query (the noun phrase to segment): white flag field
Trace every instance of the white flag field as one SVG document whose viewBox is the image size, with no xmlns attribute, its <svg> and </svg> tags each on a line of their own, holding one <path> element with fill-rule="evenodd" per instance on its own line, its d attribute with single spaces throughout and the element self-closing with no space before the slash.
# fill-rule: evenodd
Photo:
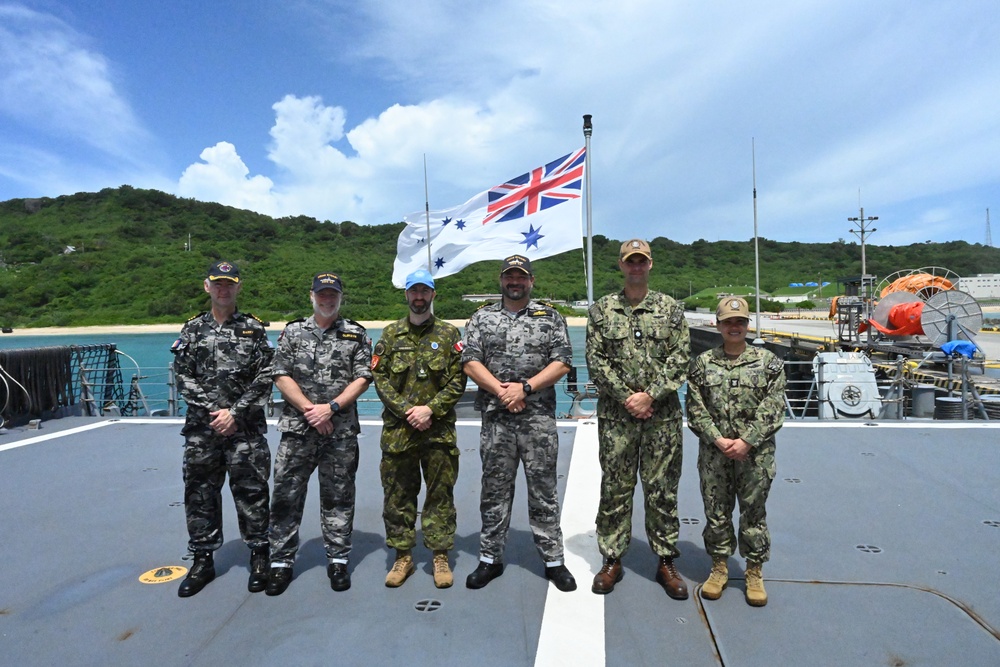
<svg viewBox="0 0 1000 667">
<path fill-rule="evenodd" d="M 461 206 L 430 212 L 428 231 L 427 214 L 423 211 L 404 216 L 406 226 L 399 235 L 392 279 L 395 286 L 403 288 L 407 274 L 419 268 L 428 269 L 435 278 L 453 275 L 472 263 L 484 260 L 501 260 L 516 253 L 535 260 L 582 247 L 582 199 L 586 149 L 581 149 L 476 195 Z M 430 267 L 428 267 L 428 243 L 430 247 Z"/>
</svg>

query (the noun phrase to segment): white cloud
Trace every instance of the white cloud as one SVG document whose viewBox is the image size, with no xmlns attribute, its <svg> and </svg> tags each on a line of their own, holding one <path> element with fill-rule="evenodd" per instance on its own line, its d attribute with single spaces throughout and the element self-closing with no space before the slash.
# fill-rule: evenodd
<svg viewBox="0 0 1000 667">
<path fill-rule="evenodd" d="M 148 140 L 148 135 L 136 118 L 128 102 L 116 89 L 108 63 L 102 55 L 88 46 L 86 38 L 57 18 L 36 12 L 20 5 L 0 5 L 0 112 L 24 124 L 58 136 L 64 140 L 83 142 L 109 155 L 132 160 L 136 155 L 138 146 Z"/>
<path fill-rule="evenodd" d="M 273 183 L 269 178 L 258 175 L 250 177 L 248 169 L 236 151 L 233 145 L 227 142 L 220 142 L 214 146 L 206 148 L 200 155 L 202 162 L 193 164 L 184 171 L 178 183 L 177 191 L 179 195 L 207 201 L 215 201 L 235 207 L 249 209 L 271 215 L 281 215 L 273 196 L 272 189 Z"/>
</svg>

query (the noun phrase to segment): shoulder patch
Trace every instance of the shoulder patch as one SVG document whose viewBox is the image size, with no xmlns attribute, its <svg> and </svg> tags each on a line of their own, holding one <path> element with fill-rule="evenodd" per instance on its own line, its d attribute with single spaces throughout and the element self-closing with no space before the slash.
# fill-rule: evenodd
<svg viewBox="0 0 1000 667">
<path fill-rule="evenodd" d="M 306 318 L 297 318 L 299 319 L 292 320 L 286 323 L 286 327 L 289 325 L 293 324 L 302 323 L 306 321 Z"/>
<path fill-rule="evenodd" d="M 187 348 L 187 344 L 183 342 L 181 338 L 179 338 L 172 344 L 170 349 L 171 353 L 175 354 Z"/>
<path fill-rule="evenodd" d="M 259 323 L 265 327 L 270 325 L 270 322 L 263 320 L 251 313 L 244 313 L 245 316 Z"/>
<path fill-rule="evenodd" d="M 457 352 L 461 353 L 465 348 L 465 343 L 461 340 L 460 340 L 453 345 L 453 349 Z"/>
<path fill-rule="evenodd" d="M 203 311 L 201 312 L 196 314 L 189 318 L 186 322 L 190 322 L 203 316 L 207 314 L 208 311 Z"/>
<path fill-rule="evenodd" d="M 492 306 L 500 302 L 486 302 L 477 308 L 474 312 L 478 312 L 480 310 L 487 307 Z"/>
<path fill-rule="evenodd" d="M 378 355 L 380 356 L 384 354 L 386 349 L 384 342 L 381 339 L 375 346 L 373 352 L 374 355 Z"/>
<path fill-rule="evenodd" d="M 364 326 L 357 322 L 351 319 L 347 318 L 343 318 L 345 322 L 350 324 L 361 329 L 362 332 L 366 332 L 366 328 Z"/>
</svg>

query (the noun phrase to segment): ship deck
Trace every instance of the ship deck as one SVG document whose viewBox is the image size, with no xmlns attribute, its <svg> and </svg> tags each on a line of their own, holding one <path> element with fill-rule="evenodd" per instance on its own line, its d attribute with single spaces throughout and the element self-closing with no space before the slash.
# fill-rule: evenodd
<svg viewBox="0 0 1000 667">
<path fill-rule="evenodd" d="M 597 597 L 588 588 L 600 564 L 593 527 L 599 480 L 594 421 L 560 422 L 560 488 L 568 566 L 581 584 L 576 593 L 560 593 L 544 579 L 528 526 L 523 480 L 519 478 L 504 575 L 480 591 L 465 589 L 464 578 L 477 564 L 479 526 L 478 422 L 460 421 L 461 472 L 457 486 L 456 586 L 442 591 L 433 587 L 427 551 L 417 549 L 418 570 L 401 589 L 387 589 L 382 582 L 392 558 L 383 541 L 377 419 L 363 422 L 351 590 L 336 594 L 329 588 L 319 527 L 316 481 L 312 479 L 293 582 L 284 596 L 270 597 L 246 592 L 248 551 L 239 538 L 231 499 L 225 490 L 226 541 L 216 556 L 218 578 L 194 598 L 177 598 L 177 582 L 144 584 L 139 577 L 167 566 L 188 566 L 182 500 L 180 419 L 92 419 L 75 417 L 43 422 L 38 430 L 22 428 L 0 431 L 0 483 L 5 497 L 0 548 L 0 650 L 5 664 L 30 665 L 322 665 L 689 665 L 1000 665 L 1000 597 L 996 593 L 1000 544 L 1000 450 L 997 427 L 982 423 L 914 422 L 868 425 L 858 422 L 791 423 L 778 436 L 778 472 L 768 506 L 774 553 L 764 570 L 770 601 L 765 608 L 750 608 L 743 600 L 742 560 L 730 559 L 731 585 L 719 602 L 702 601 L 695 593 L 711 567 L 700 540 L 703 518 L 696 471 L 697 441 L 687 432 L 680 495 L 680 571 L 693 591 L 689 601 L 672 601 L 652 579 L 656 563 L 644 536 L 641 499 L 636 504 L 632 547 L 624 559 L 626 576 L 611 595 Z M 268 438 L 273 450 L 279 438 L 272 426 Z"/>
</svg>

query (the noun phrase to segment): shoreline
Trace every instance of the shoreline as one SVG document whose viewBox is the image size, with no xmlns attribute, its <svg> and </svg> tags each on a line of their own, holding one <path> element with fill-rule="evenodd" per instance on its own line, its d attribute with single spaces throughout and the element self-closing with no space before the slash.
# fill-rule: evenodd
<svg viewBox="0 0 1000 667">
<path fill-rule="evenodd" d="M 14 329 L 11 333 L 0 334 L 1 337 L 55 336 L 89 335 L 146 334 L 179 333 L 183 325 L 183 322 L 172 324 L 112 325 L 103 325 L 72 327 L 47 327 Z M 366 329 L 381 329 L 395 320 L 359 321 Z M 587 317 L 566 317 L 568 326 L 585 326 Z M 272 322 L 267 328 L 268 332 L 279 333 L 285 328 L 286 322 Z M 445 320 L 458 327 L 464 327 L 466 320 Z"/>
</svg>

